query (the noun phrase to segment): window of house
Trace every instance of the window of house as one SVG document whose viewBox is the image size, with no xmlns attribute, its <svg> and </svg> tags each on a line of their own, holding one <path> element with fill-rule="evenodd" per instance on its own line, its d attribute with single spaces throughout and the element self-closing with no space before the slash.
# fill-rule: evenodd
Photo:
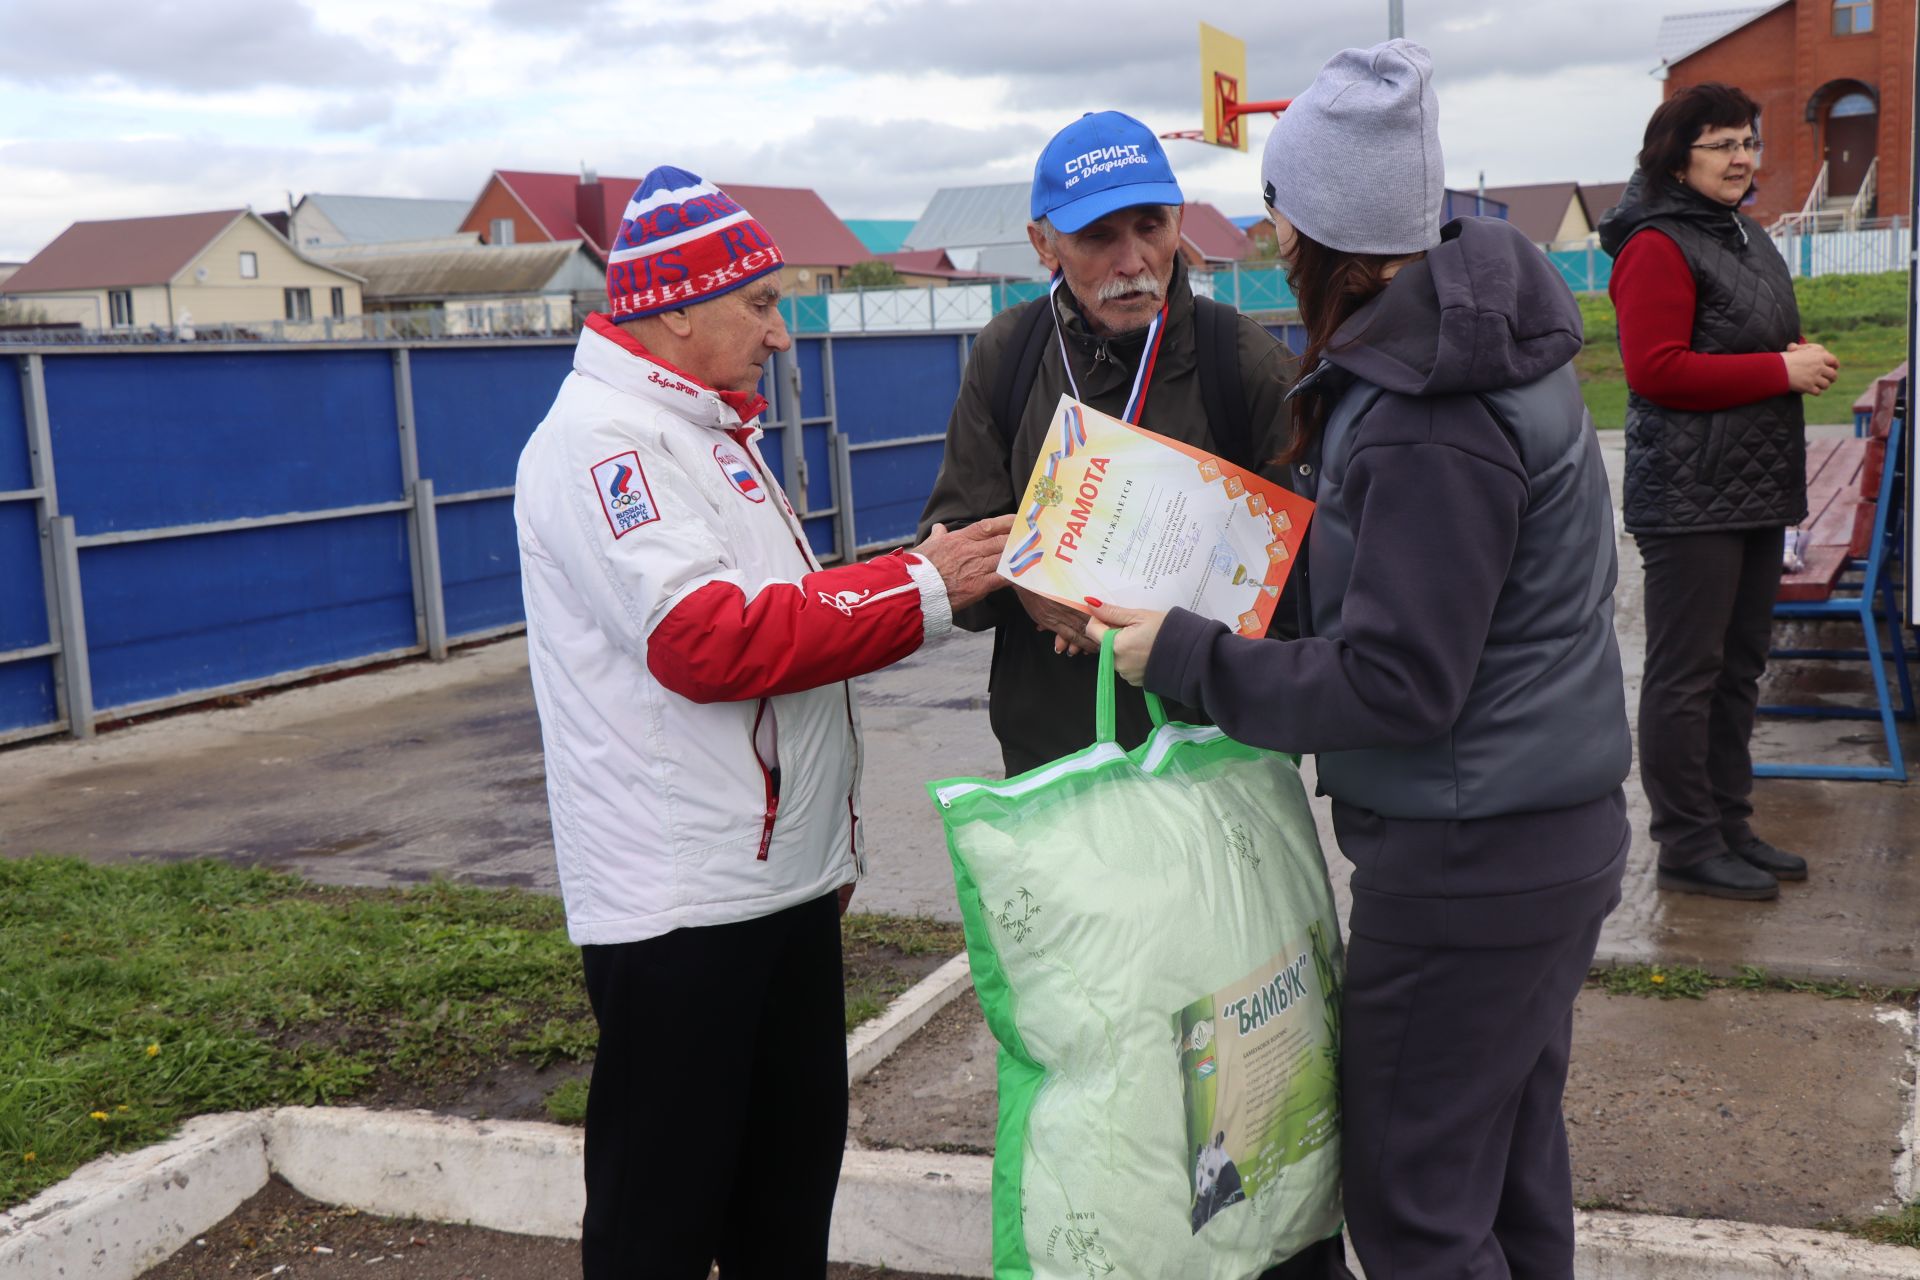
<svg viewBox="0 0 1920 1280">
<path fill-rule="evenodd" d="M 337 320 L 346 318 L 345 296 L 344 287 L 332 287 L 330 293 L 331 314 L 333 318 Z"/>
<path fill-rule="evenodd" d="M 1863 93 L 1851 92 L 1837 100 L 1829 113 L 1832 118 L 1872 115 L 1877 114 L 1877 105 L 1871 97 Z"/>
<path fill-rule="evenodd" d="M 1837 35 L 1862 34 L 1873 30 L 1873 0 L 1835 0 L 1833 32 Z"/>
<path fill-rule="evenodd" d="M 834 277 L 830 272 L 820 271 L 816 278 L 816 291 L 821 294 L 831 293 L 834 289 Z"/>
<path fill-rule="evenodd" d="M 239 274 L 242 279 L 258 279 L 258 270 L 257 255 L 253 252 L 239 252 Z"/>
<path fill-rule="evenodd" d="M 488 243 L 497 246 L 514 244 L 514 224 L 511 218 L 494 218 L 489 222 Z"/>
<path fill-rule="evenodd" d="M 286 321 L 310 322 L 312 318 L 311 290 L 307 288 L 286 288 L 284 292 Z"/>
<path fill-rule="evenodd" d="M 131 290 L 112 290 L 107 293 L 112 326 L 130 326 L 134 323 Z"/>
</svg>

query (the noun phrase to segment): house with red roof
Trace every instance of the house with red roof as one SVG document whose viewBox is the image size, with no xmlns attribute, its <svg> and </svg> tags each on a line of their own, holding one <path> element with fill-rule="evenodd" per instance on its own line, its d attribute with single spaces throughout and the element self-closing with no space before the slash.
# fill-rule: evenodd
<svg viewBox="0 0 1920 1280">
<path fill-rule="evenodd" d="M 957 268 L 944 249 L 903 250 L 873 255 L 880 261 L 894 267 L 904 286 L 933 287 L 955 284 L 976 284 L 1002 280 L 1008 277 L 991 273 L 966 270 Z"/>
<path fill-rule="evenodd" d="M 1260 256 L 1253 239 L 1211 203 L 1191 201 L 1186 204 L 1181 226 L 1182 236 L 1181 250 L 1190 268 L 1198 270 L 1230 269 L 1239 263 Z"/>
<path fill-rule="evenodd" d="M 54 322 L 77 323 L 86 328 L 159 328 L 172 331 L 223 325 L 259 327 L 278 321 L 306 324 L 358 316 L 362 313 L 361 277 L 305 258 L 257 214 L 245 208 L 196 213 L 75 223 L 0 285 L 0 299 L 37 312 Z"/>
<path fill-rule="evenodd" d="M 463 232 L 477 232 L 486 244 L 519 244 L 560 240 L 582 240 L 603 264 L 631 196 L 641 179 L 598 175 L 590 170 L 579 176 L 498 169 L 489 178 L 458 229 Z M 782 288 L 789 293 L 822 293 L 834 290 L 846 268 L 874 256 L 813 190 L 719 182 L 719 186 L 762 222 L 779 246 L 787 265 L 781 273 Z"/>
</svg>

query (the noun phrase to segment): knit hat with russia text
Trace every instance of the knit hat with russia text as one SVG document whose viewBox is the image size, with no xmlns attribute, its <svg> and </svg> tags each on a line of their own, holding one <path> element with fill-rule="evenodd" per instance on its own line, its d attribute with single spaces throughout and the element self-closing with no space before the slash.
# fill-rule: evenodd
<svg viewBox="0 0 1920 1280">
<path fill-rule="evenodd" d="M 607 284 L 610 318 L 616 323 L 704 303 L 735 290 L 783 266 L 783 257 L 764 227 L 728 195 L 698 176 L 676 167 L 660 166 L 651 171 L 639 184 L 628 204 L 608 256 Z"/>
</svg>

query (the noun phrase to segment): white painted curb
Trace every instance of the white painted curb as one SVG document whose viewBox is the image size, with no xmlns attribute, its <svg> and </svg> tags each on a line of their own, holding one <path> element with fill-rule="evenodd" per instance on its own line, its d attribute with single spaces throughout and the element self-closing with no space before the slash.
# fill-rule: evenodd
<svg viewBox="0 0 1920 1280">
<path fill-rule="evenodd" d="M 855 1029 L 847 1038 L 849 1082 L 856 1082 L 866 1075 L 969 986 L 970 968 L 966 954 L 962 952 L 892 1002 L 883 1014 Z"/>
<path fill-rule="evenodd" d="M 1711 1220 L 1694 1220 L 1611 1213 L 1576 1213 L 1576 1280 L 1749 1280 L 1786 1280 L 1913 1280 L 1920 1275 L 1920 1251 L 1872 1244 L 1838 1234 Z"/>
<path fill-rule="evenodd" d="M 991 1277 L 991 1158 L 919 1152 L 849 1150 L 845 1156 L 835 1201 L 828 1256 L 837 1261 L 946 1275 Z"/>
<path fill-rule="evenodd" d="M 463 1223 L 527 1235 L 577 1237 L 584 1208 L 583 1132 L 549 1123 L 465 1120 L 422 1111 L 396 1112 L 341 1108 L 283 1108 L 269 1115 L 266 1144 L 272 1169 L 303 1194 L 328 1204 L 346 1204 L 378 1215 Z"/>
<path fill-rule="evenodd" d="M 148 1148 L 94 1160 L 54 1187 L 0 1217 L 0 1280 L 46 1280 L 50 1277 L 93 1277 L 99 1280 L 130 1280 L 165 1259 L 197 1234 L 226 1217 L 267 1182 L 269 1169 L 263 1112 L 200 1116 L 185 1123 L 175 1138 Z"/>
<path fill-rule="evenodd" d="M 311 1198 L 388 1215 L 467 1223 L 526 1235 L 577 1237 L 583 1204 L 583 1137 L 577 1129 L 543 1123 L 470 1121 L 421 1112 L 390 1112 L 348 1108 L 284 1108 L 195 1118 L 167 1143 L 93 1162 L 25 1205 L 0 1216 L 0 1280 L 133 1280 L 257 1193 L 274 1171 Z M 1614 1213 L 1576 1213 L 1576 1280 L 1915 1280 L 1920 1277 L 1920 1251 L 1872 1244 L 1825 1232 Z M 834 1260 L 956 1276 L 991 1275 L 991 1158 L 931 1153 L 849 1150 L 845 1156 L 830 1237 Z M 951 962 L 900 998 L 885 1016 L 849 1037 L 849 1074 L 862 1075 L 963 990 L 968 975 L 963 960 Z"/>
</svg>

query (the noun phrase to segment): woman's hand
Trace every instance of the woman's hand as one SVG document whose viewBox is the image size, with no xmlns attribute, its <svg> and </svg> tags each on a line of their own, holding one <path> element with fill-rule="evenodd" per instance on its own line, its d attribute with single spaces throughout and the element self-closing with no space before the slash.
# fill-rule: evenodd
<svg viewBox="0 0 1920 1280">
<path fill-rule="evenodd" d="M 1818 395 L 1825 391 L 1836 379 L 1839 366 L 1836 358 L 1821 344 L 1790 343 L 1783 354 L 1789 378 L 1790 390 L 1805 395 Z"/>
<path fill-rule="evenodd" d="M 1121 677 L 1134 686 L 1142 686 L 1149 658 L 1165 614 L 1161 611 L 1135 610 L 1102 605 L 1095 607 L 1087 626 L 1087 637 L 1098 646 L 1109 629 L 1115 632 L 1115 669 Z"/>
</svg>

